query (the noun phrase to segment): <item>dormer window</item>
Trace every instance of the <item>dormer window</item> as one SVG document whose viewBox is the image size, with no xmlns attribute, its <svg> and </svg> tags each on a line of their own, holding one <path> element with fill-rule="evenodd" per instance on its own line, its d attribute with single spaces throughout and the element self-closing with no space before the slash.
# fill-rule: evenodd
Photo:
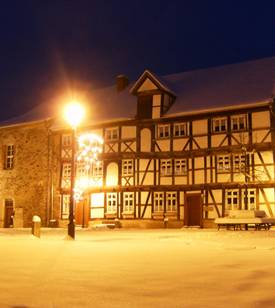
<svg viewBox="0 0 275 308">
<path fill-rule="evenodd" d="M 246 117 L 245 115 L 237 115 L 239 116 L 235 116 L 231 117 L 231 127 L 232 131 L 241 131 L 246 129 L 247 128 L 247 124 Z"/>
<path fill-rule="evenodd" d="M 183 122 L 184 123 L 175 123 L 174 126 L 174 137 L 181 137 L 186 136 L 188 135 L 187 128 L 187 123 Z"/>
<path fill-rule="evenodd" d="M 118 139 L 119 131 L 118 133 L 118 128 L 116 127 L 114 128 L 107 128 L 105 131 L 105 140 L 108 141 L 113 141 Z"/>
</svg>

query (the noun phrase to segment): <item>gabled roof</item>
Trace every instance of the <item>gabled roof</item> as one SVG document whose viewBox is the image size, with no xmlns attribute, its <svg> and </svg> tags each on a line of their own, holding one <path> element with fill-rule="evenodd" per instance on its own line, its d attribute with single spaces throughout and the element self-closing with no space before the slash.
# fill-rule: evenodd
<svg viewBox="0 0 275 308">
<path fill-rule="evenodd" d="M 174 103 L 167 113 L 167 116 L 180 113 L 204 110 L 255 103 L 260 102 L 270 101 L 275 92 L 275 57 L 270 57 L 262 59 L 216 67 L 163 76 L 159 77 L 146 70 L 133 85 L 129 85 L 123 92 L 117 92 L 116 86 L 108 87 L 91 91 L 89 99 L 91 108 L 91 114 L 89 118 L 90 123 L 97 123 L 105 121 L 114 121 L 117 119 L 131 119 L 135 118 L 136 112 L 136 98 L 133 94 L 142 82 L 147 78 L 154 81 L 155 84 L 163 90 L 176 95 L 176 99 Z M 0 123 L 0 126 L 4 126 L 19 123 L 41 120 L 49 118 L 61 118 L 59 113 L 57 101 L 52 100 L 42 103 L 25 114 L 5 122 Z"/>
<path fill-rule="evenodd" d="M 134 84 L 131 88 L 130 91 L 131 94 L 136 95 L 138 91 L 138 90 L 145 81 L 147 78 L 156 85 L 157 88 L 173 95 L 173 96 L 177 96 L 172 91 L 166 84 L 165 81 L 148 70 L 145 70 L 143 73 Z"/>
</svg>

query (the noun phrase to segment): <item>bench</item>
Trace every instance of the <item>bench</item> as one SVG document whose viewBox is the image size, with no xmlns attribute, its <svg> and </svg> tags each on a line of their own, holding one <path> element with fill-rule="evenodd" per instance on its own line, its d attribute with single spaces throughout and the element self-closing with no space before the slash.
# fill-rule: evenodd
<svg viewBox="0 0 275 308">
<path fill-rule="evenodd" d="M 275 225 L 275 218 L 268 217 L 264 211 L 260 210 L 230 210 L 228 216 L 221 218 L 216 218 L 214 222 L 217 224 L 218 230 L 222 227 L 224 227 L 227 229 L 241 230 L 243 229 L 247 230 L 251 227 L 257 230 L 266 229 L 264 230 L 269 230 L 272 225 Z"/>
</svg>

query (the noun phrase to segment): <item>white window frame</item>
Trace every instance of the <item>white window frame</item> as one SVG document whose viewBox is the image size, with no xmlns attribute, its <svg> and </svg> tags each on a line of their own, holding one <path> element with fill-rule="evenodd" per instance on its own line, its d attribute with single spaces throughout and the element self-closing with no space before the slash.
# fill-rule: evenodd
<svg viewBox="0 0 275 308">
<path fill-rule="evenodd" d="M 103 175 L 103 162 L 101 161 L 97 161 L 98 162 L 94 162 L 92 165 L 92 176 L 95 177 L 102 177 Z"/>
<path fill-rule="evenodd" d="M 233 154 L 233 171 L 238 173 L 245 172 L 247 162 L 246 161 L 246 154 Z"/>
<path fill-rule="evenodd" d="M 238 210 L 239 208 L 240 201 L 239 190 L 237 189 L 234 189 L 230 190 L 226 190 L 226 210 Z"/>
<path fill-rule="evenodd" d="M 133 176 L 134 172 L 134 163 L 132 159 L 128 159 L 126 160 L 122 160 L 122 176 Z"/>
<path fill-rule="evenodd" d="M 187 175 L 187 159 L 183 158 L 185 159 L 175 159 L 174 162 L 174 175 L 176 176 Z"/>
<path fill-rule="evenodd" d="M 132 192 L 124 192 L 123 197 L 123 213 L 133 213 L 134 211 L 134 193 Z"/>
<path fill-rule="evenodd" d="M 256 189 L 247 188 L 247 202 L 248 210 L 256 210 Z M 246 189 L 242 189 L 242 209 L 245 209 L 246 190 Z"/>
<path fill-rule="evenodd" d="M 5 150 L 5 154 L 4 169 L 8 169 L 9 170 L 14 168 L 14 156 L 15 150 L 14 150 L 15 148 L 13 144 L 8 144 L 7 146 L 6 144 Z"/>
<path fill-rule="evenodd" d="M 62 137 L 62 147 L 71 147 L 72 145 L 72 134 L 63 134 Z"/>
<path fill-rule="evenodd" d="M 111 213 L 112 214 L 117 213 L 118 203 L 118 197 L 117 193 L 108 193 L 106 194 L 107 206 L 107 213 Z"/>
<path fill-rule="evenodd" d="M 62 188 L 70 188 L 71 184 L 71 163 L 63 163 L 62 168 Z"/>
<path fill-rule="evenodd" d="M 154 212 L 163 212 L 164 210 L 164 192 L 154 192 Z"/>
<path fill-rule="evenodd" d="M 61 197 L 61 219 L 68 219 L 69 217 L 70 201 L 70 195 L 68 194 L 62 194 Z"/>
<path fill-rule="evenodd" d="M 217 173 L 227 173 L 231 171 L 230 155 L 221 155 L 217 156 Z"/>
<path fill-rule="evenodd" d="M 166 195 L 166 212 L 176 212 L 177 210 L 177 193 L 175 192 L 167 192 Z"/>
<path fill-rule="evenodd" d="M 160 175 L 163 176 L 171 176 L 172 174 L 172 160 L 170 159 L 161 159 L 160 162 Z"/>
<path fill-rule="evenodd" d="M 119 139 L 119 131 L 118 127 L 113 127 L 111 128 L 106 128 L 105 133 L 105 140 L 108 141 L 114 141 Z"/>
<path fill-rule="evenodd" d="M 243 131 L 247 129 L 247 116 L 242 114 L 242 115 L 231 116 L 231 128 L 232 132 L 241 131 Z"/>
<path fill-rule="evenodd" d="M 187 122 L 182 122 L 180 123 L 174 123 L 174 137 L 183 137 L 188 136 L 188 127 Z"/>
<path fill-rule="evenodd" d="M 157 126 L 157 138 L 160 139 L 165 139 L 170 138 L 171 134 L 171 129 L 170 124 L 160 124 L 158 125 Z"/>
<path fill-rule="evenodd" d="M 227 130 L 227 118 L 225 117 L 222 117 L 218 118 L 213 118 L 212 121 L 212 132 L 215 133 L 219 133 L 226 132 Z"/>
</svg>

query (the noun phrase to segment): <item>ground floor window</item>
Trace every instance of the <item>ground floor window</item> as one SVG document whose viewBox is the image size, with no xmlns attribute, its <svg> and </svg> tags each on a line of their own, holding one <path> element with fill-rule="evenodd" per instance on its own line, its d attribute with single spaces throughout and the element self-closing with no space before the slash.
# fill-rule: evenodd
<svg viewBox="0 0 275 308">
<path fill-rule="evenodd" d="M 123 212 L 130 212 L 130 213 L 134 212 L 134 193 L 130 192 L 125 192 L 123 195 Z"/>
<path fill-rule="evenodd" d="M 166 211 L 169 212 L 176 212 L 177 208 L 177 193 L 175 192 L 167 192 L 166 195 Z"/>
<path fill-rule="evenodd" d="M 154 212 L 160 212 L 164 211 L 164 193 L 162 192 L 155 192 L 154 195 Z"/>
<path fill-rule="evenodd" d="M 255 210 L 256 208 L 256 190 L 254 189 L 243 189 L 242 192 L 242 209 L 248 208 L 246 209 L 250 210 Z"/>
<path fill-rule="evenodd" d="M 235 190 L 227 190 L 226 193 L 226 210 L 238 210 L 239 208 L 240 201 L 239 198 L 239 190 L 237 189 Z"/>
<path fill-rule="evenodd" d="M 107 213 L 115 213 L 117 212 L 117 208 L 118 202 L 117 193 L 107 193 Z"/>
<path fill-rule="evenodd" d="M 62 194 L 64 195 L 61 195 L 61 219 L 68 219 L 69 217 L 70 198 L 70 195 L 66 194 Z"/>
</svg>

